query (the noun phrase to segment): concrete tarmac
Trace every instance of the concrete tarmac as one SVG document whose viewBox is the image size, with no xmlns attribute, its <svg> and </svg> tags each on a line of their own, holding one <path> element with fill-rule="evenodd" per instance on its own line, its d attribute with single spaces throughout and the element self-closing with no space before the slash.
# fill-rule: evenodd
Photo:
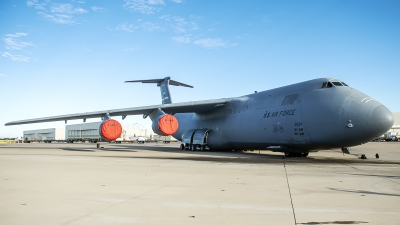
<svg viewBox="0 0 400 225">
<path fill-rule="evenodd" d="M 310 224 L 400 224 L 400 142 L 395 143 L 369 143 L 351 149 L 352 155 L 342 155 L 341 151 L 323 151 L 311 154 L 306 158 L 284 158 L 282 153 L 262 152 L 194 152 L 178 150 L 178 143 L 164 144 L 101 144 L 103 148 L 97 149 L 95 144 L 22 144 L 0 145 L 0 224 L 69 224 L 73 225 L 84 224 L 230 224 L 275 224 L 279 225 Z M 360 154 L 365 154 L 368 159 L 359 159 Z M 374 158 L 376 153 L 380 155 L 379 159 Z"/>
</svg>

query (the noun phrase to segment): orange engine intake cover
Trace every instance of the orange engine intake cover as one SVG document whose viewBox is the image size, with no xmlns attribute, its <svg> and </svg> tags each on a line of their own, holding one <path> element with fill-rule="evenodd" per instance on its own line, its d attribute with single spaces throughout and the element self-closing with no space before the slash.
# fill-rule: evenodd
<svg viewBox="0 0 400 225">
<path fill-rule="evenodd" d="M 104 121 L 100 126 L 99 132 L 100 130 L 100 135 L 107 140 L 111 141 L 116 139 L 120 136 L 122 132 L 122 128 L 121 124 L 118 121 L 111 119 Z"/>
<path fill-rule="evenodd" d="M 179 126 L 178 121 L 173 115 L 170 115 L 168 114 L 161 117 L 158 122 L 158 128 L 164 135 L 168 136 L 173 134 L 177 131 Z"/>
</svg>

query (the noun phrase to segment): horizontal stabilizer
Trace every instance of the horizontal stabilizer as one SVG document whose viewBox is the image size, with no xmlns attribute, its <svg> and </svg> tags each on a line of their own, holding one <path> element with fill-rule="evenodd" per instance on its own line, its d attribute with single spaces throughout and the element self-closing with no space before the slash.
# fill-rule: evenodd
<svg viewBox="0 0 400 225">
<path fill-rule="evenodd" d="M 168 104 L 172 103 L 171 95 L 169 89 L 169 85 L 179 86 L 190 87 L 188 88 L 192 88 L 194 87 L 183 83 L 178 82 L 170 79 L 170 77 L 166 77 L 162 79 L 157 79 L 139 80 L 125 81 L 125 83 L 132 82 L 152 83 L 156 83 L 158 87 L 160 87 L 162 102 L 162 104 Z"/>
<path fill-rule="evenodd" d="M 157 83 L 157 86 L 160 86 L 165 80 L 165 78 L 161 79 L 153 79 L 143 80 L 139 80 L 125 81 L 125 83 L 133 82 L 150 83 Z M 186 87 L 193 88 L 193 86 L 189 85 L 179 82 L 172 80 L 171 81 L 168 77 L 169 83 L 171 85 L 178 86 L 182 86 Z"/>
</svg>

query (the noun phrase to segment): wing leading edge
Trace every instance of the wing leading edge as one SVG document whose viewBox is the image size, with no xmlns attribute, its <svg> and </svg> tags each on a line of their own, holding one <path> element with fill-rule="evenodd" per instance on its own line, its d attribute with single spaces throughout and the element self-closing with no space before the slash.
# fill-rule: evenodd
<svg viewBox="0 0 400 225">
<path fill-rule="evenodd" d="M 162 109 L 166 113 L 170 114 L 181 113 L 187 113 L 191 112 L 198 113 L 205 113 L 210 112 L 224 105 L 231 100 L 229 99 L 219 99 L 217 100 L 210 100 L 189 102 L 179 103 L 165 104 L 149 106 L 128 108 L 107 110 L 101 111 L 89 112 L 81 113 L 39 118 L 14 121 L 6 123 L 5 126 L 17 125 L 26 124 L 46 122 L 63 121 L 78 119 L 99 118 L 103 117 L 108 114 L 110 116 L 117 116 L 138 115 L 142 114 L 147 115 L 157 109 Z"/>
</svg>

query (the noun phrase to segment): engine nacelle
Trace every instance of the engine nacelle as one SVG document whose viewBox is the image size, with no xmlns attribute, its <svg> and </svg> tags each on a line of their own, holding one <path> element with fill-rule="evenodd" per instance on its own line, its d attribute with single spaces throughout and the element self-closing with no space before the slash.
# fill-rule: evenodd
<svg viewBox="0 0 400 225">
<path fill-rule="evenodd" d="M 100 136 L 109 141 L 111 141 L 115 140 L 120 137 L 120 136 L 122 132 L 122 128 L 121 124 L 117 121 L 112 119 L 109 119 L 104 121 L 100 124 L 99 131 Z"/>
<path fill-rule="evenodd" d="M 156 134 L 164 136 L 168 136 L 173 134 L 178 130 L 179 124 L 177 118 L 172 115 L 168 114 L 158 116 L 155 120 L 154 119 L 152 125 L 152 129 Z"/>
</svg>

